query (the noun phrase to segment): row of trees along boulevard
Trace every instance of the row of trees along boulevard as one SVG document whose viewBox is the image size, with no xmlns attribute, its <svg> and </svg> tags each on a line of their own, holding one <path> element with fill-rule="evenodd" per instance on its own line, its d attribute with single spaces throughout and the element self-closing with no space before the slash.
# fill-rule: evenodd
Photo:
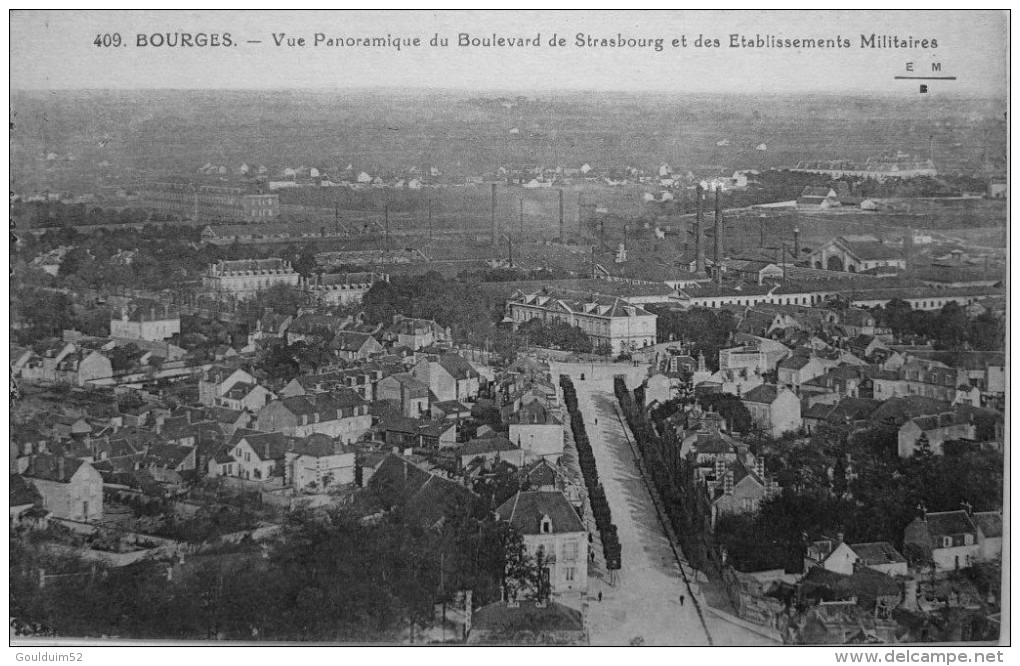
<svg viewBox="0 0 1020 666">
<path fill-rule="evenodd" d="M 592 448 L 587 435 L 583 418 L 578 408 L 576 391 L 568 375 L 561 375 L 560 381 L 569 415 L 579 462 L 588 492 L 592 511 L 601 539 L 608 570 L 620 570 L 622 562 L 622 550 L 619 540 L 616 525 L 612 523 L 611 512 L 604 488 L 600 483 Z"/>
<path fill-rule="evenodd" d="M 636 401 L 621 375 L 614 379 L 614 390 L 624 416 L 633 434 L 638 451 L 644 461 L 644 468 L 659 495 L 666 513 L 688 559 L 695 568 L 703 569 L 709 558 L 714 566 L 718 564 L 717 558 L 710 558 L 714 551 L 711 545 L 706 539 L 709 532 L 708 518 L 710 514 L 705 495 L 698 492 L 693 475 L 693 467 L 681 454 L 681 444 L 673 428 L 662 422 L 657 429 Z"/>
</svg>

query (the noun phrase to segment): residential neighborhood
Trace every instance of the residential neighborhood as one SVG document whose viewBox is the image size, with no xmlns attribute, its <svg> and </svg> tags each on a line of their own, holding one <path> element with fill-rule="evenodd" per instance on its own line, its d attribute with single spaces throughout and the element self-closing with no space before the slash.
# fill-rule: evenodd
<svg viewBox="0 0 1020 666">
<path fill-rule="evenodd" d="M 235 31 L 231 50 L 266 85 L 152 89 L 12 89 L 10 295 L 10 623 L 12 640 L 64 645 L 78 640 L 230 645 L 883 646 L 989 646 L 1008 640 L 1009 197 L 1002 89 L 940 97 L 957 73 L 901 89 L 837 91 L 849 68 L 791 69 L 786 93 L 736 67 L 710 78 L 698 60 L 678 82 L 660 73 L 649 91 L 607 89 L 575 60 L 603 69 L 602 46 L 563 46 L 549 83 L 510 94 L 502 77 L 546 71 L 545 45 L 528 65 L 502 51 L 472 89 L 448 89 L 412 46 L 392 52 L 426 88 L 398 87 L 385 57 L 373 72 L 357 67 L 358 47 L 272 47 Z M 937 24 L 984 36 L 999 14 L 972 23 L 950 12 Z M 326 87 L 316 72 L 339 56 L 329 75 L 373 84 Z M 818 25 L 813 19 L 767 10 L 754 20 Z M 739 57 L 789 60 L 788 49 L 754 47 Z M 701 90 L 737 80 L 761 92 Z M 673 14 L 663 14 L 662 30 L 692 31 Z M 276 48 L 274 68 L 257 54 Z"/>
</svg>

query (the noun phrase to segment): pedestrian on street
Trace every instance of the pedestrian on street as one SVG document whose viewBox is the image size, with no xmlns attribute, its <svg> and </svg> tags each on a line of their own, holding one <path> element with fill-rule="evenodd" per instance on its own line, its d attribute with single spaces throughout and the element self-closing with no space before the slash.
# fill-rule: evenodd
<svg viewBox="0 0 1020 666">
<path fill-rule="evenodd" d="M 598 594 L 598 600 L 601 604 L 603 598 L 603 594 L 601 590 L 600 590 Z"/>
<path fill-rule="evenodd" d="M 685 598 L 683 595 L 681 595 L 679 600 L 682 607 L 684 606 Z"/>
</svg>

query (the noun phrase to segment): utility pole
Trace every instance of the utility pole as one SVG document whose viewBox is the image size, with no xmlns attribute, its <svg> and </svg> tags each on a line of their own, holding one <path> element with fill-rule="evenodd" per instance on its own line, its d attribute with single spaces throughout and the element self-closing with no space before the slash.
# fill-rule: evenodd
<svg viewBox="0 0 1020 666">
<path fill-rule="evenodd" d="M 389 224 L 388 203 L 384 207 L 384 219 L 385 241 L 385 247 L 387 252 L 391 251 L 390 250 L 390 231 Z"/>
<path fill-rule="evenodd" d="M 433 220 L 432 201 L 430 196 L 428 202 L 428 212 L 429 234 L 429 242 L 431 243 L 433 239 Z"/>
</svg>

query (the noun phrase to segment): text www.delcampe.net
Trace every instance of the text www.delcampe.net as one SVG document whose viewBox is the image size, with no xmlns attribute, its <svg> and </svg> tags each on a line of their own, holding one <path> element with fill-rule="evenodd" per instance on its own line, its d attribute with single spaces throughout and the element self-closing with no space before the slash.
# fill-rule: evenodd
<svg viewBox="0 0 1020 666">
<path fill-rule="evenodd" d="M 884 652 L 874 651 L 835 652 L 835 656 L 838 663 L 941 663 L 945 664 L 962 663 L 1003 663 L 1003 651 L 964 652 L 960 651 L 930 651 L 890 650 Z"/>
</svg>

